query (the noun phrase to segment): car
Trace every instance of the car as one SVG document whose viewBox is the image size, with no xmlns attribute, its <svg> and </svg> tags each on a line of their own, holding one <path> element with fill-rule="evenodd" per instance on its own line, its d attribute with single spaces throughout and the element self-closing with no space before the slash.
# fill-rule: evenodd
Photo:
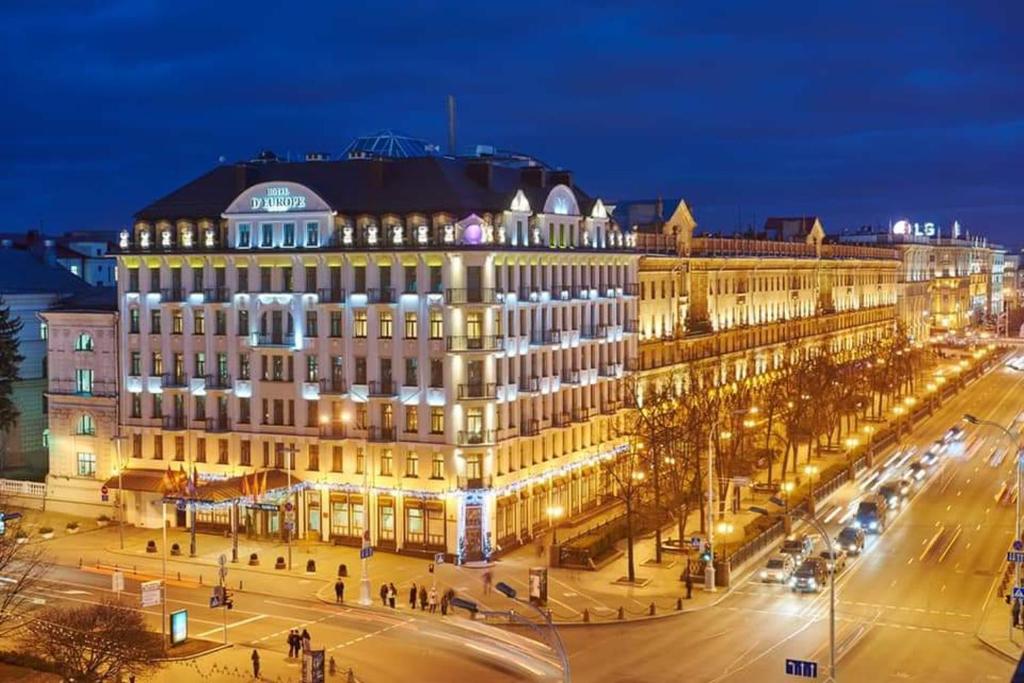
<svg viewBox="0 0 1024 683">
<path fill-rule="evenodd" d="M 844 550 L 835 548 L 832 552 L 825 550 L 819 553 L 819 558 L 825 561 L 826 566 L 829 572 L 835 571 L 837 573 L 841 572 L 845 567 L 846 563 L 846 554 Z"/>
<path fill-rule="evenodd" d="M 934 441 L 932 445 L 929 449 L 930 451 L 934 451 L 936 455 L 940 456 L 944 454 L 948 448 L 948 444 L 942 440 L 939 439 Z"/>
<path fill-rule="evenodd" d="M 914 482 L 908 478 L 902 478 L 894 481 L 897 486 L 901 496 L 905 502 L 910 493 Z"/>
<path fill-rule="evenodd" d="M 906 473 L 907 477 L 913 481 L 921 481 L 925 476 L 927 472 L 927 465 L 922 459 L 916 461 L 909 466 Z"/>
<path fill-rule="evenodd" d="M 859 502 L 854 519 L 853 525 L 867 533 L 873 533 L 880 534 L 884 532 L 888 515 L 889 506 L 886 498 L 879 495 L 874 495 Z"/>
<path fill-rule="evenodd" d="M 796 568 L 796 561 L 792 555 L 786 554 L 779 554 L 770 558 L 763 569 L 760 572 L 759 577 L 762 582 L 769 583 L 777 583 L 786 584 Z"/>
<path fill-rule="evenodd" d="M 901 491 L 901 485 L 896 481 L 890 481 L 880 486 L 878 490 L 878 495 L 885 499 L 890 508 L 897 508 L 902 504 L 903 498 L 903 494 Z"/>
<path fill-rule="evenodd" d="M 864 530 L 850 526 L 842 528 L 836 539 L 836 544 L 849 555 L 860 555 L 864 548 L 866 536 Z"/>
<path fill-rule="evenodd" d="M 947 444 L 956 441 L 963 440 L 965 433 L 964 429 L 959 425 L 953 425 L 945 434 L 942 440 Z"/>
<path fill-rule="evenodd" d="M 793 536 L 784 540 L 779 552 L 793 557 L 795 562 L 801 562 L 813 553 L 814 545 L 813 538 L 806 534 L 798 536 Z"/>
<path fill-rule="evenodd" d="M 925 465 L 930 467 L 935 465 L 938 461 L 938 455 L 933 450 L 929 450 L 924 454 L 923 454 L 919 461 Z"/>
<path fill-rule="evenodd" d="M 818 592 L 824 586 L 828 576 L 828 570 L 824 561 L 818 557 L 810 557 L 803 561 L 790 578 L 789 584 L 793 592 Z"/>
</svg>

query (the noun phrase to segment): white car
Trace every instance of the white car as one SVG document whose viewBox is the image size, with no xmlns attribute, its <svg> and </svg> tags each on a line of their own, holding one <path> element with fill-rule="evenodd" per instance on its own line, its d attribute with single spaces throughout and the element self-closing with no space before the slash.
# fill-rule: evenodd
<svg viewBox="0 0 1024 683">
<path fill-rule="evenodd" d="M 759 577 L 762 582 L 767 583 L 780 583 L 784 584 L 788 582 L 790 577 L 796 569 L 796 563 L 794 557 L 788 554 L 779 554 L 770 558 L 765 566 L 760 572 Z"/>
</svg>

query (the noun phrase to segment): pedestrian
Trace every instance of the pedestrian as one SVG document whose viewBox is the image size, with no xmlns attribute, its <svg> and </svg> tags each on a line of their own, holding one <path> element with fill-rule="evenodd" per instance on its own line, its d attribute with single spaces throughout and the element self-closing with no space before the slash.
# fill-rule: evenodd
<svg viewBox="0 0 1024 683">
<path fill-rule="evenodd" d="M 685 584 L 686 590 L 686 597 L 688 600 L 693 598 L 692 597 L 693 581 L 690 570 L 688 565 L 685 572 L 684 577 Z"/>
<path fill-rule="evenodd" d="M 449 603 L 447 593 L 445 593 L 441 598 L 440 604 L 441 612 L 442 617 L 447 615 L 448 607 Z"/>
<path fill-rule="evenodd" d="M 389 589 L 387 583 L 382 583 L 380 590 L 380 595 L 382 602 L 382 606 L 387 607 L 388 601 L 388 595 Z"/>
<path fill-rule="evenodd" d="M 430 613 L 435 613 L 437 608 L 438 598 L 437 591 L 435 587 L 431 587 L 429 594 L 428 600 L 429 608 Z"/>
<path fill-rule="evenodd" d="M 290 629 L 287 638 L 288 648 L 289 646 L 288 655 L 289 659 L 297 655 L 297 634 L 295 629 Z"/>
<path fill-rule="evenodd" d="M 388 600 L 390 608 L 394 609 L 396 606 L 397 590 L 393 583 L 390 583 L 388 590 Z"/>
<path fill-rule="evenodd" d="M 417 585 L 413 581 L 409 594 L 409 600 L 410 608 L 414 610 L 416 609 L 416 605 L 418 592 Z"/>
<path fill-rule="evenodd" d="M 453 589 L 449 588 L 450 589 L 446 590 L 444 595 L 450 606 L 455 596 L 455 593 Z"/>
<path fill-rule="evenodd" d="M 543 537 L 538 537 L 536 544 L 536 552 L 538 558 L 543 557 L 544 551 L 544 546 Z"/>
<path fill-rule="evenodd" d="M 428 595 L 425 586 L 421 586 L 419 592 L 420 603 L 421 609 L 425 611 L 427 609 Z"/>
<path fill-rule="evenodd" d="M 1013 599 L 1012 607 L 1013 627 L 1017 628 L 1020 626 L 1021 608 L 1021 601 L 1017 598 Z"/>
<path fill-rule="evenodd" d="M 488 570 L 483 573 L 483 580 L 484 594 L 486 595 L 490 594 L 491 590 L 492 580 L 493 579 L 491 571 Z"/>
<path fill-rule="evenodd" d="M 336 603 L 341 604 L 344 602 L 344 592 L 345 586 L 343 580 L 339 578 L 336 582 L 335 587 L 336 599 Z"/>
<path fill-rule="evenodd" d="M 304 628 L 300 637 L 301 649 L 303 653 L 308 653 L 311 649 L 311 637 L 308 631 Z"/>
<path fill-rule="evenodd" d="M 259 679 L 260 677 L 260 658 L 257 650 L 253 649 L 251 656 L 253 675 L 254 678 Z"/>
</svg>

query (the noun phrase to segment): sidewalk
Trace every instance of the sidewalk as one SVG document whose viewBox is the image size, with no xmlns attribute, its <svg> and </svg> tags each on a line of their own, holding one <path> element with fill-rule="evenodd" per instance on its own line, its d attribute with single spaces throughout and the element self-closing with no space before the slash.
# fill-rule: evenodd
<svg viewBox="0 0 1024 683">
<path fill-rule="evenodd" d="M 1015 664 L 1020 660 L 1024 646 L 1024 632 L 1020 629 L 1011 629 L 1012 619 L 1011 606 L 1005 603 L 1004 596 L 994 589 L 984 610 L 976 636 L 986 646 L 1005 657 Z"/>
</svg>

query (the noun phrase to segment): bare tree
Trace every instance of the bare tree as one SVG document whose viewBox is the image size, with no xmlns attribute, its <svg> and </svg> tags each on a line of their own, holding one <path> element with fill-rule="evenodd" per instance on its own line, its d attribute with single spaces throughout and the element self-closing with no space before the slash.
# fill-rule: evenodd
<svg viewBox="0 0 1024 683">
<path fill-rule="evenodd" d="M 24 543 L 19 543 L 19 525 L 16 521 L 8 525 L 6 532 L 0 539 L 0 574 L 4 579 L 0 584 L 0 630 L 20 626 L 23 618 L 30 608 L 29 594 L 44 576 L 47 570 L 41 545 Z M 0 509 L 5 508 L 0 500 Z"/>
<path fill-rule="evenodd" d="M 644 466 L 644 459 L 641 454 L 644 444 L 642 432 L 638 430 L 636 416 L 628 416 L 626 431 L 623 435 L 627 437 L 626 451 L 616 456 L 610 456 L 600 461 L 600 469 L 607 482 L 607 495 L 623 504 L 625 515 L 627 554 L 627 576 L 630 583 L 636 580 L 634 548 L 635 538 L 638 529 L 638 521 L 637 516 L 643 502 L 643 497 L 648 488 L 649 478 Z"/>
<path fill-rule="evenodd" d="M 142 675 L 159 667 L 158 659 L 163 653 L 160 636 L 147 630 L 141 612 L 112 602 L 97 604 L 87 604 L 71 607 L 49 609 L 28 624 L 27 633 L 23 640 L 27 649 L 47 659 L 65 679 L 89 683 L 121 679 L 130 675 Z"/>
</svg>

